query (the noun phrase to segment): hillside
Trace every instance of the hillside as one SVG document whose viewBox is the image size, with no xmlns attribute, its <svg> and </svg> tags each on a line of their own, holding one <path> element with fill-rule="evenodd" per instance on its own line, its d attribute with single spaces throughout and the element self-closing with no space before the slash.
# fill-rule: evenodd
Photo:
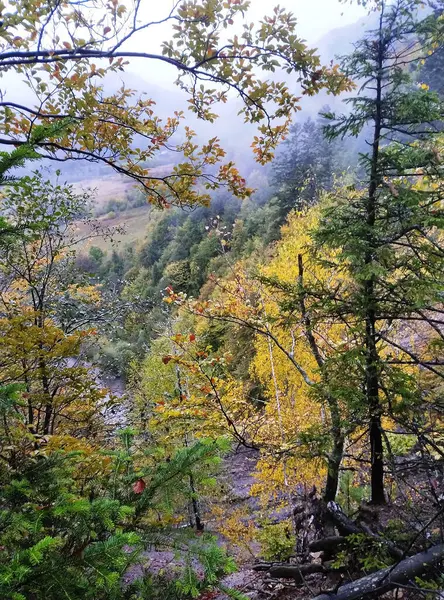
<svg viewBox="0 0 444 600">
<path fill-rule="evenodd" d="M 357 1 L 305 0 L 295 7 L 287 0 L 260 19 L 268 0 L 180 0 L 167 7 L 147 2 L 18 0 L 0 12 L 0 71 L 7 85 L 0 93 L 0 392 L 0 599 L 15 600 L 425 600 L 444 596 L 444 307 L 444 0 Z M 315 48 L 300 37 L 300 32 L 326 31 L 326 25 L 364 12 L 369 15 L 355 24 L 329 32 Z"/>
</svg>

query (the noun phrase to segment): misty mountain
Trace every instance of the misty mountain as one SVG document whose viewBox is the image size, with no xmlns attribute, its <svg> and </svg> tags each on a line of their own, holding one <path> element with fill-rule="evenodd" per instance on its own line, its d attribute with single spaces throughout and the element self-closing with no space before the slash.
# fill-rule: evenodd
<svg viewBox="0 0 444 600">
<path fill-rule="evenodd" d="M 197 118 L 189 109 L 189 104 L 186 93 L 175 85 L 164 87 L 155 83 L 141 72 L 126 71 L 119 73 L 110 73 L 103 81 L 105 94 L 113 94 L 123 85 L 135 91 L 136 96 L 145 96 L 153 99 L 156 104 L 154 108 L 155 113 L 163 119 L 173 116 L 175 111 L 183 111 L 185 115 L 183 126 L 187 125 L 196 132 L 198 141 L 202 143 L 215 136 L 219 137 L 223 148 L 227 151 L 226 160 L 233 160 L 247 177 L 252 173 L 264 170 L 255 162 L 250 143 L 256 133 L 256 127 L 251 124 L 245 124 L 242 117 L 238 113 L 242 107 L 241 101 L 234 98 L 229 103 L 218 105 L 215 109 L 219 117 L 213 124 Z M 336 62 L 338 57 L 347 54 L 352 50 L 353 42 L 363 35 L 366 29 L 372 28 L 377 16 L 372 14 L 351 25 L 331 31 L 320 39 L 316 45 L 323 63 Z M 69 162 L 55 165 L 49 161 L 43 161 L 42 166 L 53 172 L 57 169 L 61 170 L 62 178 L 72 182 L 85 182 L 111 176 L 117 177 L 111 168 L 103 164 L 86 162 Z M 345 95 L 337 97 L 322 92 L 314 97 L 301 96 L 301 104 L 302 110 L 297 117 L 298 122 L 310 117 L 316 118 L 321 109 L 327 105 L 334 110 L 341 111 L 346 108 L 343 102 Z M 17 102 L 25 93 L 29 95 L 29 89 L 20 81 L 8 81 L 8 89 L 12 91 Z M 156 167 L 160 164 L 170 164 L 176 158 L 166 152 L 156 158 Z M 175 137 L 175 142 L 180 142 L 183 137 L 183 129 L 179 130 Z M 297 84 L 289 81 L 288 86 L 296 90 Z"/>
</svg>

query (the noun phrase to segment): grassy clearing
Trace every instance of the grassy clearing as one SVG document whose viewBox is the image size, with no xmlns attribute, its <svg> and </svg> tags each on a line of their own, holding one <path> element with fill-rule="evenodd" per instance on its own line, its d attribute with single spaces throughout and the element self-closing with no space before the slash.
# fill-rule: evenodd
<svg viewBox="0 0 444 600">
<path fill-rule="evenodd" d="M 89 179 L 73 184 L 74 188 L 79 192 L 86 189 L 90 189 L 93 193 L 94 204 L 96 207 L 100 207 L 106 204 L 109 200 L 125 198 L 124 197 L 126 193 L 136 189 L 136 187 L 132 181 L 118 176 L 112 177 Z"/>
<path fill-rule="evenodd" d="M 148 205 L 128 210 L 122 213 L 117 213 L 115 218 L 110 219 L 105 215 L 95 221 L 104 228 L 123 228 L 126 233 L 113 235 L 113 239 L 94 238 L 84 243 L 81 250 L 86 254 L 91 246 L 95 246 L 99 247 L 103 250 L 109 252 L 114 248 L 118 249 L 128 244 L 133 244 L 144 238 L 149 224 L 157 218 L 158 211 L 154 211 Z M 79 237 L 84 237 L 91 231 L 91 227 L 83 223 L 78 226 Z"/>
</svg>

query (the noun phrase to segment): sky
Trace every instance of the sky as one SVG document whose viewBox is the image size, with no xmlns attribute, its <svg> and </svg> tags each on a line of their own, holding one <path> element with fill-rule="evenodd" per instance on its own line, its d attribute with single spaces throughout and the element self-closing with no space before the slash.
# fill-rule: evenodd
<svg viewBox="0 0 444 600">
<path fill-rule="evenodd" d="M 347 3 L 342 3 L 337 0 L 251 0 L 250 9 L 246 16 L 246 22 L 257 21 L 266 15 L 270 15 L 277 4 L 293 13 L 298 20 L 297 33 L 300 37 L 307 40 L 310 46 L 316 47 L 317 41 L 330 31 L 334 29 L 355 23 L 358 19 L 366 14 L 366 10 L 359 6 L 356 0 L 347 0 Z M 129 73 L 133 73 L 149 84 L 153 84 L 162 89 L 174 89 L 177 93 L 178 89 L 174 84 L 177 74 L 176 69 L 161 62 L 132 59 L 126 69 Z M 172 36 L 171 22 L 165 25 L 154 26 L 143 32 L 133 39 L 125 46 L 128 50 L 161 53 L 161 43 Z M 146 21 L 154 21 L 162 19 L 167 15 L 177 0 L 143 0 L 141 20 Z M 12 73 L 0 80 L 0 90 L 8 88 L 13 97 L 25 95 L 28 89 L 16 75 Z"/>
<path fill-rule="evenodd" d="M 354 22 L 367 13 L 363 8 L 358 6 L 356 0 L 350 4 L 341 3 L 337 0 L 252 0 L 250 12 L 253 20 L 257 19 L 266 14 L 271 12 L 274 6 L 278 4 L 290 11 L 295 15 L 298 21 L 298 33 L 308 41 L 314 43 L 328 31 Z"/>
<path fill-rule="evenodd" d="M 251 0 L 251 7 L 245 18 L 248 23 L 258 21 L 266 15 L 270 15 L 277 4 L 293 13 L 297 19 L 297 35 L 307 41 L 310 47 L 317 47 L 317 42 L 332 30 L 352 24 L 365 15 L 366 11 L 357 5 L 357 0 L 341 4 L 338 0 Z M 127 74 L 111 75 L 107 80 L 107 91 L 111 92 L 124 82 L 130 88 L 150 94 L 158 103 L 157 109 L 160 115 L 169 114 L 174 110 L 186 108 L 187 97 L 174 83 L 178 74 L 176 69 L 163 62 L 143 59 L 131 59 L 126 69 Z M 124 48 L 131 50 L 161 54 L 161 42 L 171 38 L 172 32 L 171 23 L 153 26 L 130 41 Z M 151 22 L 166 18 L 176 0 L 143 0 L 141 20 Z M 14 73 L 8 73 L 0 81 L 0 90 L 7 90 L 9 99 L 17 101 L 22 100 L 29 92 L 21 77 Z M 312 98 L 304 110 L 318 111 L 327 99 L 319 97 L 315 102 Z M 327 60 L 333 59 L 336 52 L 343 53 L 339 46 L 340 38 L 337 47 L 329 45 Z M 222 116 L 225 107 L 220 107 L 219 111 Z M 234 110 L 230 105 L 226 110 Z M 361 32 L 356 30 L 357 38 Z"/>
<path fill-rule="evenodd" d="M 251 6 L 246 18 L 248 22 L 257 21 L 264 16 L 272 13 L 273 9 L 277 4 L 293 13 L 298 20 L 297 34 L 308 41 L 312 46 L 316 46 L 316 42 L 332 29 L 342 27 L 353 23 L 366 14 L 365 9 L 357 5 L 357 0 L 345 3 L 338 0 L 251 0 Z M 177 74 L 173 68 L 155 63 L 147 65 L 146 61 L 134 61 L 128 70 L 132 71 L 146 80 L 155 78 L 157 84 L 169 87 Z M 139 38 L 133 41 L 133 47 L 140 50 L 140 44 L 143 43 L 144 51 L 159 52 L 160 43 L 170 37 L 171 31 L 171 25 L 164 25 L 149 29 L 149 35 L 144 34 L 143 39 Z M 148 12 L 142 16 L 151 21 L 164 18 L 173 5 L 174 0 L 145 0 L 144 5 Z"/>
</svg>

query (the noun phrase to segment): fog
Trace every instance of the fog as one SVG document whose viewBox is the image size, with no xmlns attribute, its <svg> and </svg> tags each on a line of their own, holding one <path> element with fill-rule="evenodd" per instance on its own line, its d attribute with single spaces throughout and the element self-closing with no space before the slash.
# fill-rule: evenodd
<svg viewBox="0 0 444 600">
<path fill-rule="evenodd" d="M 242 118 L 237 116 L 241 103 L 234 98 L 226 105 L 217 106 L 216 111 L 220 116 L 214 125 L 199 120 L 187 110 L 187 97 L 174 83 L 177 76 L 177 69 L 158 60 L 131 59 L 126 72 L 107 76 L 103 82 L 106 93 L 112 93 L 124 83 L 139 94 L 145 93 L 157 102 L 156 112 L 164 119 L 176 110 L 186 110 L 188 124 L 197 132 L 200 142 L 217 135 L 228 152 L 228 158 L 235 160 L 245 175 L 257 168 L 249 145 L 255 132 L 255 126 L 244 124 Z M 359 37 L 367 20 L 367 12 L 355 2 L 351 4 L 341 3 L 336 0 L 253 0 L 250 9 L 245 16 L 245 22 L 257 22 L 264 16 L 270 14 L 277 3 L 294 14 L 298 21 L 297 34 L 312 47 L 318 48 L 324 62 L 329 62 L 337 54 L 347 53 L 351 47 L 351 42 Z M 162 42 L 171 38 L 173 31 L 171 22 L 150 26 L 149 30 L 140 33 L 125 45 L 124 49 L 160 54 Z M 302 121 L 309 116 L 315 116 L 326 103 L 337 107 L 341 101 L 323 93 L 317 96 L 304 99 L 298 118 Z M 18 101 L 31 92 L 20 80 L 20 76 L 9 72 L 0 82 L 0 86 L 10 100 Z M 145 0 L 140 20 L 153 22 L 164 19 L 173 5 L 173 0 L 158 2 Z M 67 164 L 61 168 L 66 175 L 81 180 L 104 175 L 104 169 L 93 164 L 81 170 L 75 165 Z M 290 89 L 297 92 L 297 83 L 287 80 Z"/>
<path fill-rule="evenodd" d="M 250 8 L 245 17 L 246 22 L 255 22 L 272 13 L 274 6 L 278 5 L 292 12 L 298 20 L 297 31 L 298 35 L 316 47 L 318 42 L 331 30 L 352 24 L 366 15 L 367 11 L 356 2 L 350 3 L 339 2 L 339 0 L 251 0 Z M 134 60 L 128 69 L 147 81 L 154 80 L 159 85 L 170 88 L 177 74 L 176 70 L 171 66 L 153 61 L 148 64 L 142 60 Z M 170 37 L 172 32 L 172 25 L 168 23 L 150 28 L 149 36 L 142 34 L 134 39 L 128 44 L 128 48 L 140 51 L 141 47 L 147 52 L 158 53 L 162 42 Z M 142 18 L 151 21 L 162 20 L 168 13 L 174 4 L 173 0 L 154 2 L 152 0 L 145 3 L 146 8 Z"/>
</svg>

